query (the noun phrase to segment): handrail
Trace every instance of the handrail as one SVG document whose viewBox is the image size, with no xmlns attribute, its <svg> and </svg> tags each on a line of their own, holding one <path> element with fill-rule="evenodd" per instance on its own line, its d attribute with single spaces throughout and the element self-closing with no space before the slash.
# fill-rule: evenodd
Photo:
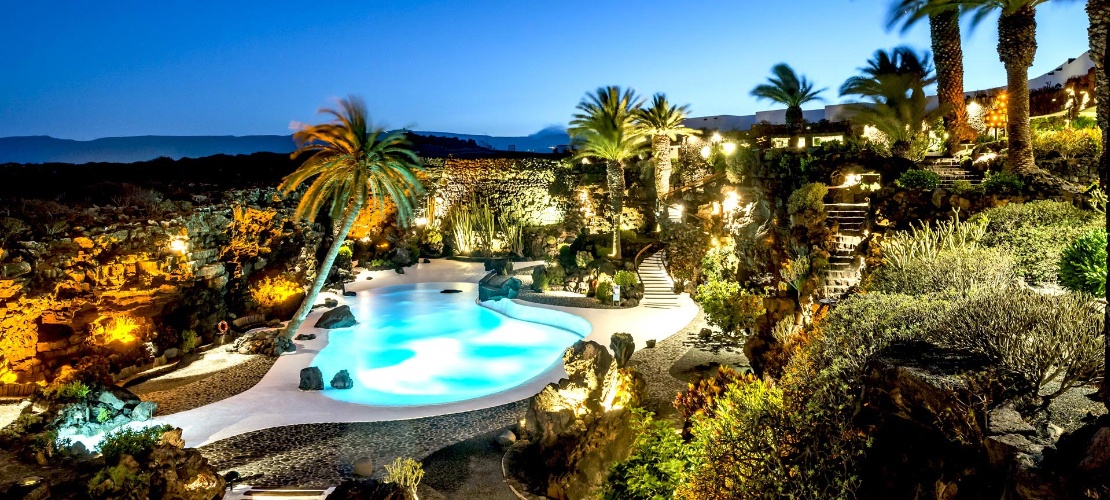
<svg viewBox="0 0 1110 500">
<path fill-rule="evenodd" d="M 669 199 L 672 195 L 683 192 L 690 189 L 704 185 L 715 180 L 718 180 L 726 175 L 723 173 L 718 173 L 703 177 L 691 183 L 671 190 L 659 196 L 660 201 Z"/>
<path fill-rule="evenodd" d="M 656 241 L 651 243 L 650 243 L 641 249 L 635 256 L 633 260 L 635 272 L 640 283 L 643 283 L 643 279 L 639 272 L 639 267 L 642 262 L 640 258 L 642 254 L 648 250 L 656 246 L 663 247 L 664 245 L 660 242 Z"/>
</svg>

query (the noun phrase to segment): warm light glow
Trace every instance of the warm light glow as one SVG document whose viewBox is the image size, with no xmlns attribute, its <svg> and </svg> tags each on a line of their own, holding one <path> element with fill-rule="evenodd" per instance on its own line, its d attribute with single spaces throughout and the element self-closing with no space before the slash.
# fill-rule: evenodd
<svg viewBox="0 0 1110 500">
<path fill-rule="evenodd" d="M 249 292 L 253 302 L 258 306 L 267 309 L 278 308 L 287 305 L 288 300 L 293 297 L 303 292 L 302 288 L 295 282 L 283 276 L 277 276 L 273 277 L 267 277 L 250 285 Z"/>
<path fill-rule="evenodd" d="M 133 319 L 127 316 L 118 316 L 107 319 L 101 323 L 95 323 L 92 325 L 93 341 L 100 345 L 107 345 L 115 342 L 119 342 L 125 344 L 129 344 L 138 340 L 135 332 L 139 327 L 138 323 Z"/>
<path fill-rule="evenodd" d="M 416 226 L 423 227 L 427 225 L 429 221 L 427 217 L 420 217 L 415 219 Z"/>
<path fill-rule="evenodd" d="M 736 151 L 737 145 L 732 142 L 725 142 L 722 146 L 723 151 L 726 155 L 730 155 Z"/>
<path fill-rule="evenodd" d="M 805 138 L 801 137 L 798 138 L 797 147 L 800 149 L 805 148 Z"/>
<path fill-rule="evenodd" d="M 711 152 L 711 147 L 709 146 L 703 146 L 700 151 L 701 156 L 706 159 L 710 158 Z"/>
<path fill-rule="evenodd" d="M 726 213 L 730 213 L 734 211 L 738 208 L 740 203 L 740 199 L 736 191 L 731 191 L 726 194 L 722 204 L 723 211 Z"/>
<path fill-rule="evenodd" d="M 714 143 L 718 143 L 722 141 L 723 138 L 719 132 L 714 132 L 710 139 L 710 141 Z"/>
<path fill-rule="evenodd" d="M 862 174 L 849 174 L 845 176 L 845 180 L 843 186 L 844 187 L 850 187 L 855 186 L 860 184 L 862 178 Z"/>
<path fill-rule="evenodd" d="M 171 239 L 169 246 L 170 250 L 175 253 L 180 254 L 185 254 L 188 249 L 188 242 L 187 237 L 183 236 L 178 236 Z"/>
</svg>

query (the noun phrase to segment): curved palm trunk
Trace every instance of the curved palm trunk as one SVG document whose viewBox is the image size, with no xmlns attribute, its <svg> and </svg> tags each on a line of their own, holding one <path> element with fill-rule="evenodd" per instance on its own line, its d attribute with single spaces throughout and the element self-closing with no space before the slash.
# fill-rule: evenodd
<svg viewBox="0 0 1110 500">
<path fill-rule="evenodd" d="M 1009 97 L 1007 130 L 1008 134 L 1008 156 L 1005 166 L 1007 170 L 1020 173 L 1028 173 L 1036 170 L 1031 143 L 1029 90 L 1028 85 L 1028 69 L 1032 64 L 1037 50 L 1035 8 L 1027 5 L 1010 14 L 1003 13 L 999 19 L 999 33 L 998 52 L 1007 74 L 1007 90 Z"/>
<path fill-rule="evenodd" d="M 624 171 L 624 166 L 622 161 L 609 161 L 607 165 L 607 177 L 612 213 L 612 251 L 614 256 L 619 258 L 621 254 L 620 234 L 622 217 L 623 203 L 623 197 L 625 188 Z"/>
<path fill-rule="evenodd" d="M 281 335 L 287 341 L 292 339 L 296 332 L 306 319 L 318 295 L 326 282 L 339 251 L 345 241 L 346 237 L 358 216 L 362 206 L 362 202 L 356 202 L 350 209 L 319 267 L 318 273 L 310 289 L 293 317 L 286 326 Z"/>
<path fill-rule="evenodd" d="M 655 169 L 654 174 L 656 197 L 656 202 L 655 213 L 662 213 L 664 217 L 667 217 L 669 211 L 664 198 L 670 191 L 670 178 L 672 171 L 672 161 L 670 157 L 670 139 L 665 135 L 654 135 L 652 142 L 653 154 L 655 161 Z M 654 231 L 654 224 L 649 230 Z"/>
<path fill-rule="evenodd" d="M 944 124 L 949 136 L 946 144 L 947 154 L 955 154 L 961 141 L 969 141 L 975 139 L 975 133 L 968 123 L 968 115 L 964 96 L 962 43 L 958 16 L 958 12 L 952 11 L 930 15 L 929 19 L 933 53 L 937 79 L 937 92 L 939 105 L 949 107 L 944 116 Z"/>
<path fill-rule="evenodd" d="M 1099 164 L 1099 177 L 1101 186 L 1106 189 L 1110 174 L 1110 79 L 1107 74 L 1107 68 L 1110 63 L 1107 59 L 1107 47 L 1110 42 L 1110 0 L 1089 0 L 1087 6 L 1090 23 L 1089 29 L 1090 55 L 1095 67 L 1095 95 L 1098 106 L 1096 110 L 1098 123 L 1102 131 L 1102 141 L 1103 149 Z M 1105 350 L 1104 364 L 1110 367 L 1110 308 L 1107 308 L 1103 326 Z M 1101 390 L 1105 407 L 1110 408 L 1110 381 L 1104 380 Z M 1107 210 L 1105 225 L 1110 232 L 1110 210 Z"/>
</svg>

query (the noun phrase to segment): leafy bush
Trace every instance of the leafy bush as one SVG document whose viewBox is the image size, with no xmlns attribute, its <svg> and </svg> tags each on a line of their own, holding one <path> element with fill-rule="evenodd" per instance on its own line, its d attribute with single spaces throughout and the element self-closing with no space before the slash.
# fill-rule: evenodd
<svg viewBox="0 0 1110 500">
<path fill-rule="evenodd" d="M 822 183 L 808 183 L 803 185 L 789 195 L 788 202 L 788 213 L 792 215 L 802 214 L 808 211 L 813 211 L 819 214 L 825 214 L 824 199 L 828 192 L 828 187 Z"/>
<path fill-rule="evenodd" d="M 943 251 L 933 256 L 910 259 L 899 265 L 885 265 L 874 272 L 866 289 L 873 291 L 919 295 L 952 291 L 964 291 L 980 287 L 996 287 L 1009 285 L 1016 280 L 1016 273 L 1011 257 L 1000 249 L 986 248 L 962 248 Z"/>
<path fill-rule="evenodd" d="M 103 468 L 86 483 L 88 492 L 91 498 L 131 499 L 138 500 L 148 497 L 150 474 L 136 471 L 123 464 Z"/>
<path fill-rule="evenodd" d="M 126 454 L 138 458 L 142 457 L 149 453 L 158 442 L 163 434 L 173 428 L 168 425 L 160 425 L 139 429 L 134 429 L 126 427 L 121 427 L 107 433 L 98 448 L 107 463 L 116 463 L 121 456 Z"/>
<path fill-rule="evenodd" d="M 1102 297 L 1106 295 L 1107 232 L 1102 227 L 1091 231 L 1076 239 L 1063 249 L 1059 265 L 1060 284 L 1073 291 L 1082 292 Z"/>
<path fill-rule="evenodd" d="M 714 373 L 712 377 L 702 377 L 696 383 L 689 383 L 686 391 L 678 394 L 673 404 L 683 419 L 683 432 L 687 433 L 694 422 L 695 417 L 703 415 L 707 418 L 714 418 L 717 401 L 731 385 L 754 381 L 754 375 L 741 375 L 733 369 L 727 366 L 720 366 Z"/>
<path fill-rule="evenodd" d="M 633 409 L 630 424 L 636 436 L 629 455 L 625 460 L 616 463 L 611 467 L 607 481 L 601 492 L 601 498 L 605 500 L 652 500 L 673 498 L 675 488 L 680 483 L 687 464 L 687 448 L 684 441 L 667 421 L 655 419 L 651 413 L 641 409 Z"/>
<path fill-rule="evenodd" d="M 755 326 L 756 322 L 766 311 L 763 304 L 763 298 L 741 287 L 736 281 L 711 279 L 698 287 L 696 298 L 701 304 L 709 324 L 721 329 L 727 339 L 749 330 Z M 738 337 L 734 340 L 740 341 Z"/>
<path fill-rule="evenodd" d="M 735 251 L 735 246 L 730 238 L 724 238 L 725 242 L 719 242 L 718 245 L 710 249 L 705 254 L 701 262 L 701 273 L 708 279 L 734 279 L 739 265 L 739 259 Z"/>
<path fill-rule="evenodd" d="M 181 348 L 185 353 L 189 353 L 198 346 L 198 337 L 196 331 L 189 329 L 191 330 L 184 330 L 181 334 Z"/>
<path fill-rule="evenodd" d="M 1098 158 L 1101 154 L 1101 144 L 1102 138 L 1100 129 L 1096 127 L 1090 128 L 1062 128 L 1058 130 L 1035 130 L 1032 135 L 1032 144 L 1034 153 L 1037 158 L 1049 157 L 1054 153 L 1063 158 L 1068 159 L 1082 156 Z"/>
<path fill-rule="evenodd" d="M 562 266 L 554 265 L 556 266 L 549 266 L 545 269 L 548 285 L 551 286 L 562 287 L 564 284 L 566 276 Z"/>
<path fill-rule="evenodd" d="M 1023 180 L 1015 174 L 1011 172 L 1002 171 L 994 173 L 988 172 L 983 182 L 983 189 L 988 193 L 1010 194 L 1019 193 L 1024 189 L 1025 185 Z"/>
<path fill-rule="evenodd" d="M 600 301 L 604 303 L 613 303 L 613 294 L 614 290 L 612 281 L 599 281 L 596 288 L 595 297 Z"/>
<path fill-rule="evenodd" d="M 635 285 L 639 282 L 637 274 L 635 272 L 624 270 L 620 270 L 615 273 L 613 280 L 613 283 L 622 287 L 622 290 Z"/>
<path fill-rule="evenodd" d="M 74 380 L 63 384 L 49 387 L 44 392 L 44 396 L 50 399 L 59 400 L 77 400 L 84 399 L 91 390 L 84 382 L 78 380 Z"/>
<path fill-rule="evenodd" d="M 1012 288 L 986 291 L 970 297 L 949 310 L 930 332 L 931 338 L 939 344 L 985 355 L 1003 368 L 1022 377 L 1046 401 L 1073 387 L 1089 382 L 1100 376 L 1103 369 L 1103 345 L 1101 315 L 1092 304 L 1089 296 L 1072 293 L 1054 296 L 1039 293 L 1025 288 Z M 1050 383 L 1058 384 L 1057 390 L 1051 393 L 1044 392 Z"/>
<path fill-rule="evenodd" d="M 952 194 L 959 195 L 982 192 L 982 185 L 973 185 L 967 180 L 960 179 L 955 181 L 952 185 L 950 190 Z"/>
<path fill-rule="evenodd" d="M 897 179 L 896 184 L 900 187 L 905 189 L 922 190 L 932 191 L 938 188 L 940 180 L 939 175 L 932 171 L 920 169 L 910 169 L 905 172 Z"/>
<path fill-rule="evenodd" d="M 536 266 L 532 272 L 532 283 L 531 287 L 534 292 L 546 292 L 549 288 L 549 278 L 544 266 Z"/>
<path fill-rule="evenodd" d="M 1013 204 L 989 210 L 973 218 L 974 221 L 987 221 L 986 230 L 981 242 L 988 247 L 999 247 L 1011 254 L 1017 273 L 1032 285 L 1056 281 L 1061 252 L 1067 244 L 1093 229 L 1102 227 L 1101 214 L 1092 211 L 1082 210 L 1067 202 L 1047 201 L 1037 201 L 1021 204 Z"/>
<path fill-rule="evenodd" d="M 97 414 L 96 419 L 97 423 L 104 423 L 110 418 L 110 414 L 106 408 L 100 407 Z"/>
<path fill-rule="evenodd" d="M 334 268 L 349 270 L 352 268 L 353 260 L 353 250 L 348 246 L 341 246 L 337 254 L 334 264 Z"/>
</svg>

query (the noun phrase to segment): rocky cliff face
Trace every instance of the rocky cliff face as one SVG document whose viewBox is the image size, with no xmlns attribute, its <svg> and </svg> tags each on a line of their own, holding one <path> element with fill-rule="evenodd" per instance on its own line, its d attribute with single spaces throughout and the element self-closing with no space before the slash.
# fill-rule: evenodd
<svg viewBox="0 0 1110 500">
<path fill-rule="evenodd" d="M 315 267 L 315 250 L 322 237 L 317 229 L 293 220 L 292 209 L 296 200 L 282 200 L 273 190 L 255 189 L 222 193 L 218 202 L 196 195 L 193 202 L 166 202 L 156 215 L 133 207 L 99 206 L 84 207 L 79 220 L 59 220 L 56 234 L 10 231 L 0 255 L 0 382 L 9 385 L 47 382 L 82 358 L 98 355 L 110 361 L 112 370 L 159 356 L 164 350 L 181 346 L 186 329 L 197 333 L 200 343 L 216 334 L 216 323 L 263 307 L 250 294 L 261 276 L 279 275 L 298 284 L 312 278 Z M 19 228 L 20 220 L 9 216 L 3 226 Z"/>
</svg>

